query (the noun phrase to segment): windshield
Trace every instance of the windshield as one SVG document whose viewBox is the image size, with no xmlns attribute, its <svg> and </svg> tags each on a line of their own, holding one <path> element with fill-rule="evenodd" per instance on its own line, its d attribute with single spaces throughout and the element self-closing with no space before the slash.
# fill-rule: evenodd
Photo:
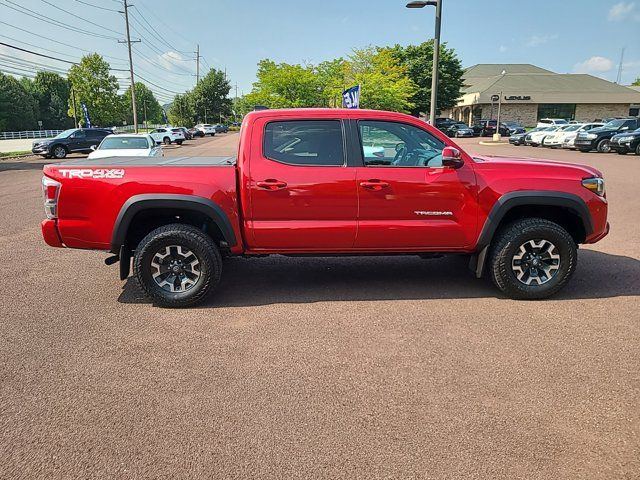
<svg viewBox="0 0 640 480">
<path fill-rule="evenodd" d="M 77 131 L 77 129 L 69 129 L 62 132 L 55 137 L 54 138 L 60 139 L 69 137 L 71 134 Z"/>
<path fill-rule="evenodd" d="M 564 131 L 570 132 L 571 131 L 575 131 L 582 127 L 582 125 L 578 124 L 574 124 L 569 127 L 567 127 Z"/>
<path fill-rule="evenodd" d="M 617 119 L 609 122 L 604 125 L 604 128 L 615 129 L 616 129 L 622 126 L 626 121 L 627 120 L 621 119 Z"/>
<path fill-rule="evenodd" d="M 142 137 L 106 137 L 101 144 L 99 148 L 100 150 L 111 149 L 149 149 L 149 144 L 146 138 Z"/>
<path fill-rule="evenodd" d="M 556 121 L 554 122 L 558 125 L 563 125 L 568 124 L 568 121 L 561 119 L 554 120 Z"/>
<path fill-rule="evenodd" d="M 509 121 L 505 121 L 507 122 L 502 122 L 503 124 L 508 126 L 511 127 L 520 127 L 521 125 L 517 122 Z"/>
</svg>

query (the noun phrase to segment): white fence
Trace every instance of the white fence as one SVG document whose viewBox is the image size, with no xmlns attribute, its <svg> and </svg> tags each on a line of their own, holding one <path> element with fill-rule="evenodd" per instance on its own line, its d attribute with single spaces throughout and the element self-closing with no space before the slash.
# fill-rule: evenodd
<svg viewBox="0 0 640 480">
<path fill-rule="evenodd" d="M 45 138 L 54 137 L 64 130 L 37 130 L 35 131 L 6 132 L 0 132 L 0 140 L 19 139 L 26 139 Z"/>
</svg>

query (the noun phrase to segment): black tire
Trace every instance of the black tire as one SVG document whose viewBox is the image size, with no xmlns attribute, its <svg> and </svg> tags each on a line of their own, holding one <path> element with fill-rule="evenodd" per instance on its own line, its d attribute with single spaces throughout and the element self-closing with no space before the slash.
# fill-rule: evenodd
<svg viewBox="0 0 640 480">
<path fill-rule="evenodd" d="M 626 155 L 628 153 L 625 149 L 625 151 L 618 150 L 616 153 L 619 155 Z"/>
<path fill-rule="evenodd" d="M 584 153 L 588 153 L 591 151 L 588 149 L 578 149 L 580 152 Z"/>
<path fill-rule="evenodd" d="M 596 148 L 599 153 L 609 153 L 611 152 L 610 141 L 611 140 L 605 139 L 599 141 Z"/>
<path fill-rule="evenodd" d="M 577 247 L 574 240 L 566 230 L 556 223 L 541 218 L 527 218 L 510 224 L 501 229 L 495 239 L 490 252 L 490 271 L 492 279 L 497 288 L 509 297 L 513 299 L 533 300 L 546 298 L 555 294 L 565 286 L 575 271 L 577 264 Z M 523 247 L 542 242 L 550 243 L 553 249 L 547 248 L 551 252 L 559 255 L 557 268 L 548 276 L 544 269 L 533 268 L 527 270 L 527 265 L 533 266 L 516 258 Z M 525 276 L 524 272 L 522 280 L 518 279 L 516 268 L 520 268 L 520 272 L 533 270 L 537 274 Z M 538 274 L 539 269 L 545 273 Z M 527 278 L 531 284 L 526 283 Z"/>
<path fill-rule="evenodd" d="M 182 140 L 178 140 L 177 139 L 176 144 L 180 146 L 181 144 L 182 146 L 183 142 Z"/>
<path fill-rule="evenodd" d="M 54 158 L 59 159 L 63 159 L 67 156 L 68 152 L 66 148 L 62 145 L 54 145 L 51 149 L 51 153 Z"/>
<path fill-rule="evenodd" d="M 218 248 L 213 240 L 202 231 L 192 226 L 183 224 L 171 224 L 156 229 L 148 234 L 137 247 L 134 258 L 134 274 L 139 285 L 153 301 L 158 306 L 169 308 L 180 308 L 192 306 L 201 302 L 215 289 L 219 282 L 222 270 L 222 259 Z M 162 286 L 152 277 L 160 269 L 151 265 L 162 253 L 171 252 L 168 258 L 173 258 L 173 254 L 179 252 L 174 246 L 182 247 L 180 252 L 190 252 L 198 262 L 196 268 L 192 266 L 182 270 L 180 277 L 172 274 L 162 279 L 168 285 Z M 196 282 L 180 291 L 173 291 L 179 278 L 186 276 Z M 164 259 L 159 259 L 166 271 L 170 273 Z M 192 277 L 188 274 L 196 272 Z M 193 258 L 189 255 L 184 257 Z"/>
<path fill-rule="evenodd" d="M 639 143 L 636 148 L 635 151 L 635 155 L 639 155 L 640 157 L 640 143 Z"/>
<path fill-rule="evenodd" d="M 171 139 L 168 137 L 164 137 L 163 140 L 164 145 L 170 145 L 171 143 Z"/>
</svg>

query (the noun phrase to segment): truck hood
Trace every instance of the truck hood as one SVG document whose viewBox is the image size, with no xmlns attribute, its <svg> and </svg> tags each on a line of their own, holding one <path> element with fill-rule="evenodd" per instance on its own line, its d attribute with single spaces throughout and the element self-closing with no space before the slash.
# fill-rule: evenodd
<svg viewBox="0 0 640 480">
<path fill-rule="evenodd" d="M 507 169 L 511 170 L 516 169 L 541 168 L 566 172 L 571 170 L 583 178 L 592 177 L 602 177 L 602 173 L 595 168 L 580 164 L 576 164 L 565 162 L 527 158 L 520 158 L 497 156 L 491 156 L 475 155 L 473 157 L 477 167 L 481 169 Z"/>
</svg>

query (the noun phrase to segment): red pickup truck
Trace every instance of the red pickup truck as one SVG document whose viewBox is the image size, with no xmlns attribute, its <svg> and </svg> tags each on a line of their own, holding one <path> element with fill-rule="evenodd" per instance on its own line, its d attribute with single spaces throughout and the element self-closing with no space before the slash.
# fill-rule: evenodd
<svg viewBox="0 0 640 480">
<path fill-rule="evenodd" d="M 120 261 L 120 278 L 127 279 L 131 267 L 141 287 L 157 305 L 169 307 L 192 306 L 209 295 L 220 281 L 224 257 L 242 255 L 249 257 L 268 254 L 305 255 L 415 254 L 427 257 L 437 254 L 467 254 L 471 268 L 479 278 L 486 271 L 498 288 L 511 298 L 536 299 L 551 296 L 565 285 L 577 266 L 577 244 L 597 242 L 608 233 L 607 205 L 602 174 L 592 167 L 554 162 L 470 156 L 442 133 L 414 117 L 392 112 L 330 109 L 258 110 L 247 115 L 242 126 L 237 157 L 186 157 L 79 159 L 44 167 L 43 187 L 46 218 L 42 224 L 43 239 L 51 246 L 110 251 L 113 255 L 105 260 L 108 265 Z"/>
</svg>

